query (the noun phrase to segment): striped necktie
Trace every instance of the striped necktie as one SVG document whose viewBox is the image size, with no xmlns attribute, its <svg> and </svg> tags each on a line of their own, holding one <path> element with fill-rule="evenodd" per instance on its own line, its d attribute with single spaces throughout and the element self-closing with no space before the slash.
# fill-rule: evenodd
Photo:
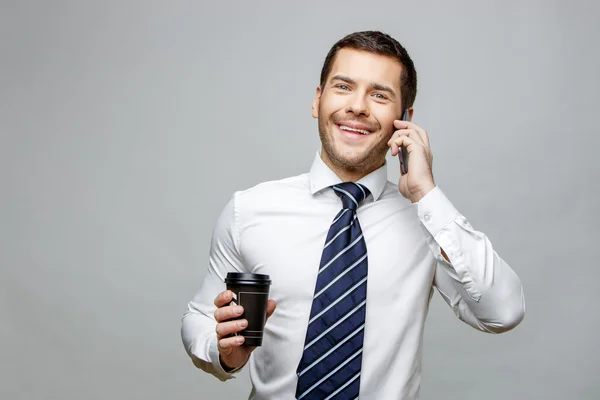
<svg viewBox="0 0 600 400">
<path fill-rule="evenodd" d="M 303 354 L 297 370 L 298 380 L 296 391 L 296 399 L 355 399 L 359 395 L 363 339 L 364 335 L 367 285 L 367 250 L 356 212 L 359 205 L 370 193 L 368 189 L 362 185 L 351 182 L 345 182 L 332 187 L 336 194 L 341 198 L 343 206 L 333 221 L 327 236 L 320 264 L 308 326 Z"/>
</svg>

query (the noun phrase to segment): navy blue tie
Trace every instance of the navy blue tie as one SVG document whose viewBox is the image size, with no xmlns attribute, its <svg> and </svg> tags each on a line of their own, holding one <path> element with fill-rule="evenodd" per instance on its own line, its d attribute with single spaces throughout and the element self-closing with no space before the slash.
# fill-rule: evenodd
<svg viewBox="0 0 600 400">
<path fill-rule="evenodd" d="M 332 187 L 336 194 L 341 198 L 343 207 L 333 220 L 327 236 L 321 260 L 310 315 L 303 354 L 297 370 L 298 380 L 296 391 L 296 398 L 309 400 L 356 399 L 359 393 L 366 306 L 368 258 L 366 246 L 356 212 L 359 205 L 371 192 L 363 185 L 351 182 L 345 182 Z"/>
</svg>

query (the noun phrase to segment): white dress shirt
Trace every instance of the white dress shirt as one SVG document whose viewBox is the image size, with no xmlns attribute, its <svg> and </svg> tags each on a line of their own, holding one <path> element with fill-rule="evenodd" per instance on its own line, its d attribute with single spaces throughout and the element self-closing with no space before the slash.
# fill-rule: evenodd
<svg viewBox="0 0 600 400">
<path fill-rule="evenodd" d="M 417 203 L 412 203 L 401 195 L 396 184 L 387 181 L 387 171 L 385 165 L 359 181 L 372 192 L 357 210 L 368 252 L 367 301 L 360 388 L 360 400 L 419 399 L 423 329 L 434 286 L 461 320 L 481 331 L 496 333 L 507 331 L 517 325 L 524 316 L 524 300 L 521 283 L 514 271 L 496 254 L 487 236 L 473 229 L 437 186 Z M 343 205 L 330 186 L 342 182 L 323 162 L 318 152 L 309 173 L 281 180 L 263 183 L 244 191 L 236 192 L 225 207 L 213 231 L 208 270 L 182 319 L 182 337 L 185 348 L 198 367 L 222 380 L 234 377 L 220 366 L 216 339 L 213 301 L 226 287 L 224 280 L 228 272 L 250 272 L 270 275 L 272 282 L 270 298 L 277 302 L 277 309 L 266 323 L 263 344 L 253 352 L 248 363 L 253 388 L 249 399 L 294 399 L 297 380 L 296 369 L 301 358 L 321 255 L 330 224 Z M 444 249 L 451 263 L 441 255 L 440 247 Z"/>
</svg>

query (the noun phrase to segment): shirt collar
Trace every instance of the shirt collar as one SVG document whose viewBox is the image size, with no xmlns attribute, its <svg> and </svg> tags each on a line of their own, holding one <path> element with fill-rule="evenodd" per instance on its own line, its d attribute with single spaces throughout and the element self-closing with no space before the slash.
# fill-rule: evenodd
<svg viewBox="0 0 600 400">
<path fill-rule="evenodd" d="M 339 183 L 343 182 L 323 161 L 318 150 L 312 165 L 308 176 L 309 180 L 311 194 L 314 194 L 326 188 Z M 384 165 L 362 178 L 357 182 L 367 187 L 373 196 L 373 200 L 377 201 L 381 195 L 385 187 L 387 180 L 387 161 Z"/>
</svg>

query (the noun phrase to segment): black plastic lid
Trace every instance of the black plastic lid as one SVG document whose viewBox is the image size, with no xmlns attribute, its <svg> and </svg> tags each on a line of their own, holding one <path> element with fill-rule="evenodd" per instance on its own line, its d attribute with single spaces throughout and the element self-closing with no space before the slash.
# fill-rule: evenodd
<svg viewBox="0 0 600 400">
<path fill-rule="evenodd" d="M 271 284 L 270 276 L 265 274 L 243 273 L 239 273 L 229 272 L 225 280 L 225 283 L 229 283 L 233 284 L 237 283 L 254 284 Z"/>
</svg>

